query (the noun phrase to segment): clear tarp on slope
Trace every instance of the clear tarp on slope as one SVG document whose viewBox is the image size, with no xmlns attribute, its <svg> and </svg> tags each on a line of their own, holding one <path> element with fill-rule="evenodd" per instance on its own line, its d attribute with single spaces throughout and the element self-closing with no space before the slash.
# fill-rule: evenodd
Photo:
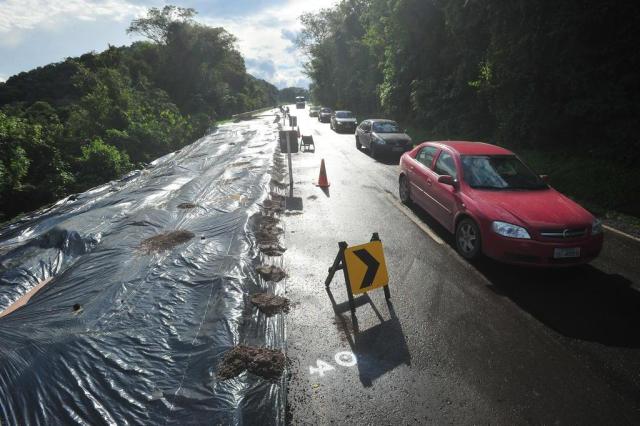
<svg viewBox="0 0 640 426">
<path fill-rule="evenodd" d="M 282 316 L 265 317 L 250 306 L 249 295 L 265 288 L 255 269 L 259 255 L 251 230 L 251 219 L 269 192 L 270 172 L 278 129 L 266 118 L 224 126 L 186 148 L 154 161 L 148 168 L 66 200 L 0 229 L 0 313 L 44 280 L 51 280 L 24 306 L 0 319 L 0 424 L 264 424 L 284 422 L 284 379 L 274 384 L 247 373 L 226 381 L 216 381 L 216 369 L 225 352 L 240 343 L 282 349 L 284 336 Z M 167 251 L 149 253 L 139 248 L 142 240 L 173 230 L 186 230 L 196 235 L 190 240 Z M 182 203 L 195 203 L 195 208 L 180 209 Z"/>
</svg>

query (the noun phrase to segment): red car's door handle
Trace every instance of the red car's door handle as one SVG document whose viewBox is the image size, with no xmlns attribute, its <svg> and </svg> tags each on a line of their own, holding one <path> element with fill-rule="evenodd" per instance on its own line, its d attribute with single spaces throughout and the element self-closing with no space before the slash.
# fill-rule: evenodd
<svg viewBox="0 0 640 426">
<path fill-rule="evenodd" d="M 427 185 L 431 186 L 432 185 L 432 181 L 429 179 L 427 179 Z"/>
</svg>

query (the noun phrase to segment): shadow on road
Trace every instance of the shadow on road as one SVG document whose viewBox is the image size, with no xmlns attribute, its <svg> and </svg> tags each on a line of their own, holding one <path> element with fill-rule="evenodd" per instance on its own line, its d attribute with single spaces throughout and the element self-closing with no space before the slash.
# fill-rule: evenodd
<svg viewBox="0 0 640 426">
<path fill-rule="evenodd" d="M 369 304 L 381 323 L 365 330 L 359 330 L 357 317 L 344 315 L 351 310 L 347 301 L 337 305 L 330 288 L 326 288 L 335 313 L 336 325 L 341 333 L 343 333 L 358 361 L 357 365 L 361 383 L 366 387 L 372 386 L 373 381 L 402 364 L 411 365 L 411 359 L 404 334 L 401 325 L 391 301 L 387 300 L 386 305 L 389 319 L 385 319 L 368 295 L 366 294 L 355 299 L 356 308 Z"/>
<path fill-rule="evenodd" d="M 382 164 L 387 165 L 399 165 L 400 161 L 400 155 L 391 155 L 379 154 L 374 160 Z M 366 148 L 364 148 L 357 150 L 363 155 L 368 156 L 372 158 L 370 150 Z"/>
<path fill-rule="evenodd" d="M 499 264 L 485 258 L 474 266 L 489 279 L 492 284 L 491 289 L 498 294 L 506 296 L 541 322 L 565 336 L 577 339 L 596 342 L 609 346 L 632 348 L 640 348 L 640 293 L 631 288 L 631 282 L 618 274 L 608 274 L 590 265 L 558 270 L 531 269 Z"/>
<path fill-rule="evenodd" d="M 394 156 L 380 155 L 376 160 L 381 163 L 387 165 L 398 165 L 400 162 L 400 157 L 398 156 Z"/>
<path fill-rule="evenodd" d="M 508 297 L 522 309 L 547 326 L 566 337 L 599 343 L 607 346 L 631 348 L 640 348 L 640 293 L 632 288 L 632 282 L 618 274 L 608 274 L 591 265 L 558 269 L 527 268 L 504 264 L 485 258 L 471 264 L 491 282 L 490 289 L 497 294 Z M 453 236 L 425 212 L 415 206 L 411 209 L 418 217 L 455 250 Z"/>
</svg>

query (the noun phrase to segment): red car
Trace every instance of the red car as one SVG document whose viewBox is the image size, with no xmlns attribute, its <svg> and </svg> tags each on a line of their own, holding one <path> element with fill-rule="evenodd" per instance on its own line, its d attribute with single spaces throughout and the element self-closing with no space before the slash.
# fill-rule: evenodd
<svg viewBox="0 0 640 426">
<path fill-rule="evenodd" d="M 473 259 L 482 254 L 507 263 L 544 266 L 575 265 L 589 262 L 600 253 L 603 242 L 602 223 L 582 207 L 546 184 L 546 177 L 535 175 L 513 152 L 497 146 L 479 142 L 450 141 L 446 142 L 425 142 L 402 156 L 400 163 L 399 192 L 401 200 L 406 204 L 414 202 L 425 210 L 455 236 L 456 249 L 464 258 Z"/>
</svg>

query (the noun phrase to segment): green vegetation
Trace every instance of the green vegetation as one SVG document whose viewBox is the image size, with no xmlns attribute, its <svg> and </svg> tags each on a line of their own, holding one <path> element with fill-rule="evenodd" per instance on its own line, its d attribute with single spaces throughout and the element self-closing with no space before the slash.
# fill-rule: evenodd
<svg viewBox="0 0 640 426">
<path fill-rule="evenodd" d="M 145 35 L 152 41 L 135 43 L 127 47 L 112 47 L 101 53 L 90 53 L 13 76 L 5 83 L 0 83 L 0 220 L 5 220 L 53 201 L 70 193 L 81 191 L 113 179 L 158 157 L 192 142 L 202 136 L 211 125 L 237 113 L 275 105 L 279 94 L 277 88 L 246 73 L 244 61 L 234 45 L 236 39 L 222 28 L 212 28 L 192 22 L 194 10 L 167 6 L 162 9 L 151 8 L 146 17 L 133 21 L 128 31 Z"/>
<path fill-rule="evenodd" d="M 286 104 L 291 104 L 295 103 L 296 97 L 303 96 L 309 101 L 309 92 L 307 89 L 295 87 L 289 87 L 280 90 L 278 99 L 279 103 Z"/>
<path fill-rule="evenodd" d="M 638 77 L 640 28 L 634 18 L 640 14 L 640 3 L 600 0 L 549 2 L 541 0 L 487 1 L 449 0 L 343 0 L 333 8 L 302 16 L 303 29 L 297 44 L 310 57 L 305 70 L 312 80 L 311 94 L 320 104 L 357 111 L 378 111 L 399 121 L 421 140 L 463 139 L 487 141 L 512 148 L 541 172 L 550 173 L 553 185 L 590 205 L 640 216 L 640 203 L 628 199 L 639 192 L 640 153 L 636 141 L 640 132 L 640 81 Z"/>
<path fill-rule="evenodd" d="M 640 194 L 640 169 L 622 166 L 618 161 L 586 155 L 582 156 L 557 149 L 549 151 L 544 151 L 529 149 L 520 149 L 517 154 L 538 173 L 550 175 L 550 184 L 555 188 L 569 195 L 598 215 L 603 216 L 612 214 L 611 210 L 622 212 L 640 212 L 640 200 L 635 194 Z"/>
</svg>

